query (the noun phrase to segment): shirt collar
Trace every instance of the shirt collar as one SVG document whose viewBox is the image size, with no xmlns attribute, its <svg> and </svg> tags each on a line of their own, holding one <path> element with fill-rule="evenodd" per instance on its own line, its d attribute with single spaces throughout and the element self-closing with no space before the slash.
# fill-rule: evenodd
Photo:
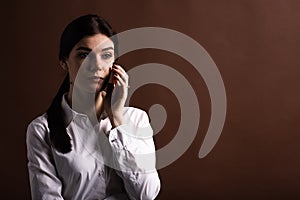
<svg viewBox="0 0 300 200">
<path fill-rule="evenodd" d="M 62 102 L 61 104 L 64 115 L 64 121 L 66 126 L 68 126 L 71 122 L 76 116 L 82 116 L 87 117 L 87 115 L 80 113 L 77 112 L 72 109 L 67 102 L 66 97 L 67 99 L 67 94 L 64 94 L 62 98 Z M 102 120 L 108 117 L 106 113 L 104 112 L 103 112 L 100 117 L 101 121 Z"/>
<path fill-rule="evenodd" d="M 72 109 L 67 102 L 66 97 L 67 99 L 67 94 L 64 94 L 62 98 L 62 102 L 61 105 L 64 115 L 64 121 L 66 126 L 70 124 L 70 122 L 74 119 L 76 115 L 80 114 L 73 110 Z"/>
</svg>

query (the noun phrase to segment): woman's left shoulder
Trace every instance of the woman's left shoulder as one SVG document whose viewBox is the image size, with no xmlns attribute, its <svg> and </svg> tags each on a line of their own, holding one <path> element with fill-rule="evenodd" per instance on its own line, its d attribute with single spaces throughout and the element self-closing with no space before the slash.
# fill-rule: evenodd
<svg viewBox="0 0 300 200">
<path fill-rule="evenodd" d="M 124 116 L 129 117 L 131 121 L 136 121 L 134 122 L 140 123 L 149 122 L 149 118 L 147 112 L 139 108 L 133 107 L 125 107 L 124 112 Z"/>
<path fill-rule="evenodd" d="M 139 115 L 145 115 L 146 114 L 147 115 L 146 111 L 143 110 L 139 108 L 133 107 L 125 107 L 124 112 L 124 114 L 127 113 Z"/>
</svg>

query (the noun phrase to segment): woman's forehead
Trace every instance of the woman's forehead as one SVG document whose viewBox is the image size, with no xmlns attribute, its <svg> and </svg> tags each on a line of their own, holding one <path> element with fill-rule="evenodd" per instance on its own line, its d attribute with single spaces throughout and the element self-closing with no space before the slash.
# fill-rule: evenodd
<svg viewBox="0 0 300 200">
<path fill-rule="evenodd" d="M 114 48 L 114 45 L 111 39 L 105 35 L 101 34 L 97 34 L 92 36 L 87 36 L 83 38 L 75 45 L 75 49 L 82 47 L 90 49 L 94 51 L 100 51 L 112 49 Z"/>
</svg>

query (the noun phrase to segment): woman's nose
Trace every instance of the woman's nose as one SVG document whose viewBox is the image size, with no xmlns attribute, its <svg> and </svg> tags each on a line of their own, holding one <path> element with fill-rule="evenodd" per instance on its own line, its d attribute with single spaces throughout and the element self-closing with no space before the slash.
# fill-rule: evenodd
<svg viewBox="0 0 300 200">
<path fill-rule="evenodd" d="M 90 70 L 94 71 L 98 71 L 98 70 L 102 71 L 104 69 L 102 65 L 104 64 L 102 62 L 101 64 L 101 59 L 96 57 L 97 56 L 92 56 L 94 57 L 91 57 L 89 62 Z"/>
</svg>

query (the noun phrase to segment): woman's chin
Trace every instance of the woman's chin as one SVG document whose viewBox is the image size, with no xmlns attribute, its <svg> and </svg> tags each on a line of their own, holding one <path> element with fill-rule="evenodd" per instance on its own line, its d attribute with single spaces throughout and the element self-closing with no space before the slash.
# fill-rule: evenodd
<svg viewBox="0 0 300 200">
<path fill-rule="evenodd" d="M 100 91 L 104 89 L 102 89 L 102 84 L 91 84 L 89 88 L 91 88 L 89 90 L 90 92 L 94 92 L 95 93 Z"/>
<path fill-rule="evenodd" d="M 87 85 L 89 86 L 85 86 L 78 89 L 85 92 L 86 93 L 90 93 L 91 94 L 95 93 L 94 94 L 100 91 L 101 87 L 102 86 L 94 85 Z"/>
<path fill-rule="evenodd" d="M 77 88 L 80 92 L 81 91 L 88 93 L 96 93 L 104 89 L 102 87 L 103 84 L 98 82 L 84 82 L 81 84 L 82 83 L 74 84 L 78 86 L 73 88 Z"/>
</svg>

